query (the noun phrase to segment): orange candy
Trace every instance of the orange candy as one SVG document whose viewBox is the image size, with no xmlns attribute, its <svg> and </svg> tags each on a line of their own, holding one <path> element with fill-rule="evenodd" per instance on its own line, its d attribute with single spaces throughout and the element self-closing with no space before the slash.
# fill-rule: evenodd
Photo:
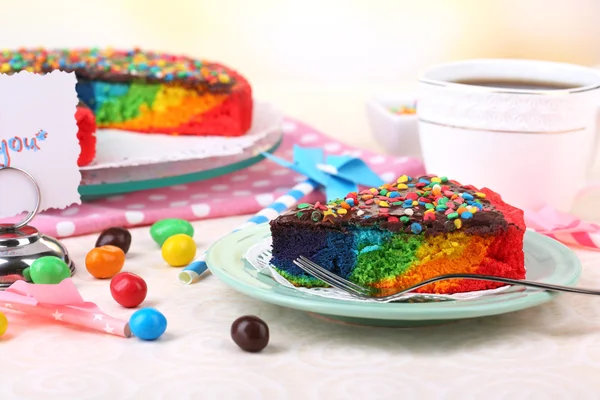
<svg viewBox="0 0 600 400">
<path fill-rule="evenodd" d="M 111 278 L 115 275 L 120 272 L 125 262 L 125 253 L 118 247 L 110 245 L 100 246 L 102 247 L 93 248 L 87 255 L 85 261 L 86 267 L 89 273 L 96 278 L 101 279 L 106 279 Z"/>
</svg>

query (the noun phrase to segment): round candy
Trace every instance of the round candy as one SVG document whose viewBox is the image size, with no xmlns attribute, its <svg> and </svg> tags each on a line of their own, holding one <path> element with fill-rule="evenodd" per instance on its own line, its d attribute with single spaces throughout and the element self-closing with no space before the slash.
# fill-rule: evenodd
<svg viewBox="0 0 600 400">
<path fill-rule="evenodd" d="M 71 276 L 71 271 L 65 262 L 60 258 L 53 256 L 44 256 L 33 261 L 33 262 L 29 268 L 29 274 L 32 282 L 36 284 L 58 284 L 63 280 Z"/>
<path fill-rule="evenodd" d="M 127 229 L 120 227 L 111 227 L 102 232 L 99 236 L 96 242 L 95 247 L 100 247 L 106 245 L 112 245 L 120 248 L 126 255 L 129 250 L 131 243 L 131 233 Z"/>
<path fill-rule="evenodd" d="M 269 329 L 266 323 L 261 319 L 255 316 L 242 316 L 234 321 L 231 327 L 231 336 L 234 342 L 243 350 L 249 352 L 259 352 L 265 348 L 269 341 Z"/>
<path fill-rule="evenodd" d="M 190 237 L 194 237 L 194 228 L 189 222 L 181 219 L 169 218 L 171 219 L 165 219 L 158 221 L 151 226 L 150 233 L 152 238 L 159 246 L 163 246 L 164 242 L 171 237 L 178 234 L 184 234 Z"/>
<path fill-rule="evenodd" d="M 118 247 L 110 245 L 106 245 L 92 249 L 86 256 L 85 263 L 89 273 L 96 278 L 101 279 L 111 278 L 120 272 L 125 262 L 125 253 Z"/>
<path fill-rule="evenodd" d="M 162 247 L 162 257 L 168 264 L 174 267 L 179 267 L 187 265 L 195 258 L 197 248 L 194 240 L 189 236 L 185 234 L 179 234 L 172 236 L 165 241 Z"/>
<path fill-rule="evenodd" d="M 30 267 L 28 267 L 22 270 L 22 274 L 26 281 L 31 282 Z"/>
<path fill-rule="evenodd" d="M 124 307 L 129 308 L 134 308 L 141 304 L 144 300 L 147 294 L 147 286 L 145 281 L 138 275 L 128 272 L 121 272 L 113 277 L 110 283 L 110 288 L 111 294 L 115 301 Z"/>
<path fill-rule="evenodd" d="M 129 326 L 133 334 L 137 337 L 143 340 L 154 340 L 158 338 L 166 331 L 167 321 L 163 314 L 153 308 L 142 308 L 131 315 L 129 322 Z"/>
<path fill-rule="evenodd" d="M 8 327 L 8 321 L 5 315 L 1 312 L 0 313 L 0 336 L 2 336 L 6 331 Z"/>
</svg>

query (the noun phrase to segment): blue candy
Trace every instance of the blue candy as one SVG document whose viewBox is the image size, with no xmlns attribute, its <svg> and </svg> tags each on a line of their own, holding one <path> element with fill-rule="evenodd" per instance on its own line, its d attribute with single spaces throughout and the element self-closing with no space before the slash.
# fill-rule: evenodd
<svg viewBox="0 0 600 400">
<path fill-rule="evenodd" d="M 466 211 L 461 214 L 461 218 L 465 219 L 469 219 L 473 217 L 473 214 L 470 212 Z"/>
<path fill-rule="evenodd" d="M 415 234 L 419 234 L 422 230 L 422 228 L 420 224 L 415 222 L 416 223 L 411 224 L 411 231 Z"/>
<path fill-rule="evenodd" d="M 389 196 L 391 198 L 401 197 L 399 196 L 401 195 L 397 192 L 391 192 Z"/>
<path fill-rule="evenodd" d="M 462 194 L 462 198 L 466 200 L 472 200 L 475 198 L 470 194 L 465 192 L 463 193 Z"/>
<path fill-rule="evenodd" d="M 129 322 L 129 326 L 133 335 L 143 340 L 156 340 L 166 331 L 167 321 L 163 314 L 153 308 L 142 308 L 131 315 Z"/>
<path fill-rule="evenodd" d="M 483 208 L 482 204 L 478 203 L 479 202 L 474 202 L 472 205 L 480 210 L 484 209 Z"/>
<path fill-rule="evenodd" d="M 345 200 L 348 205 L 352 207 L 355 205 L 354 200 L 353 198 L 346 198 Z"/>
<path fill-rule="evenodd" d="M 420 180 L 419 178 L 419 183 L 426 183 L 424 184 L 429 185 L 431 182 L 429 180 L 422 178 Z"/>
</svg>

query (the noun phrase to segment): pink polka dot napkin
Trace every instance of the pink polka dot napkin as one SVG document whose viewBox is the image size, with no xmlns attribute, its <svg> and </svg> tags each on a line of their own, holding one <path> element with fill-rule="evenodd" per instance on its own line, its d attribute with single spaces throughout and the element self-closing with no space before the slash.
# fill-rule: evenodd
<svg viewBox="0 0 600 400">
<path fill-rule="evenodd" d="M 301 181 L 305 178 L 268 160 L 263 161 L 241 171 L 220 177 L 188 184 L 114 196 L 88 202 L 62 210 L 51 210 L 40 214 L 32 221 L 32 225 L 45 234 L 61 238 L 99 232 L 111 226 L 131 227 L 149 225 L 163 218 L 180 218 L 192 221 L 209 218 L 216 218 L 255 213 L 271 203 L 275 198 L 288 190 L 297 182 Z M 345 154 L 360 157 L 368 164 L 386 181 L 394 179 L 401 174 L 416 175 L 424 173 L 424 167 L 420 160 L 406 157 L 393 157 L 349 147 L 330 138 L 307 125 L 286 117 L 283 127 L 284 137 L 281 145 L 275 154 L 288 160 L 292 160 L 292 148 L 294 144 L 309 147 L 322 147 L 329 154 Z M 323 193 L 313 193 L 306 197 L 307 201 L 324 200 Z M 15 222 L 19 218 L 12 218 L 4 222 Z"/>
</svg>

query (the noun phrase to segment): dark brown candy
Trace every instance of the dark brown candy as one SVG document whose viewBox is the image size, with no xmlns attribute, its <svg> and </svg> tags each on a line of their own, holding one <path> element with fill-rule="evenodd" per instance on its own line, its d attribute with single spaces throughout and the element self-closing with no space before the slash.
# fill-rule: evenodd
<svg viewBox="0 0 600 400">
<path fill-rule="evenodd" d="M 231 327 L 231 336 L 234 342 L 243 350 L 249 352 L 259 352 L 265 348 L 269 341 L 269 330 L 267 324 L 259 318 L 255 316 L 242 316 L 234 321 Z"/>
<path fill-rule="evenodd" d="M 96 242 L 95 247 L 100 247 L 106 245 L 110 245 L 118 247 L 125 253 L 127 253 L 130 247 L 131 243 L 131 234 L 127 229 L 119 227 L 111 227 L 102 232 L 99 236 Z"/>
</svg>

